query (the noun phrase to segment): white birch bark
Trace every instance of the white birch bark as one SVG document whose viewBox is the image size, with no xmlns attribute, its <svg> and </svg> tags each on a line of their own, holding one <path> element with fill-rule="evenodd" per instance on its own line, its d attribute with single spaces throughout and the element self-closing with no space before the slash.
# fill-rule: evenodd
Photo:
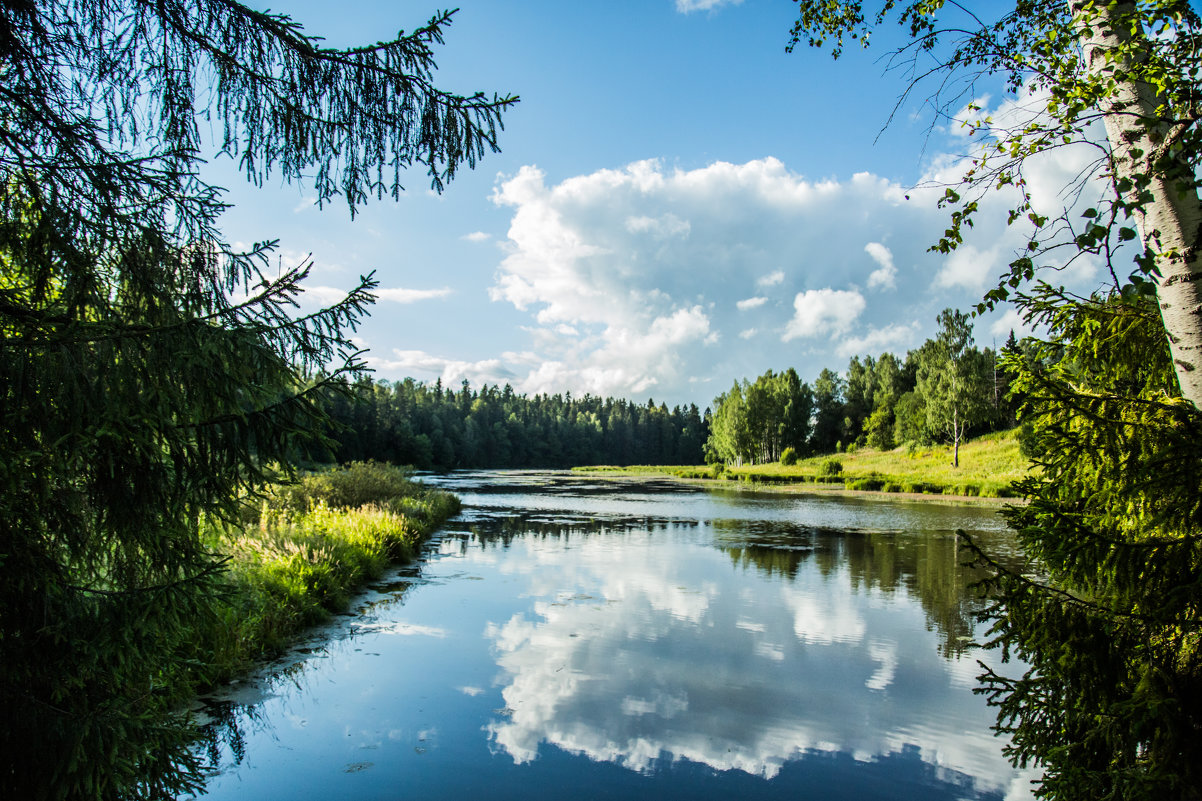
<svg viewBox="0 0 1202 801">
<path fill-rule="evenodd" d="M 1145 248 L 1157 254 L 1156 265 L 1160 274 L 1155 277 L 1158 301 L 1182 395 L 1202 410 L 1202 264 L 1199 257 L 1199 240 L 1202 233 L 1202 210 L 1196 190 L 1181 191 L 1175 182 L 1151 168 L 1171 129 L 1158 121 L 1157 107 L 1162 105 L 1151 85 L 1120 79 L 1101 109 L 1109 142 L 1115 180 L 1131 179 L 1137 194 L 1143 184 L 1152 197 L 1135 216 L 1136 228 Z M 1100 80 L 1110 80 L 1126 66 L 1116 57 L 1122 48 L 1136 42 L 1129 27 L 1125 29 L 1112 23 L 1132 9 L 1132 4 L 1098 2 L 1082 12 L 1082 0 L 1069 0 L 1089 73 Z"/>
</svg>

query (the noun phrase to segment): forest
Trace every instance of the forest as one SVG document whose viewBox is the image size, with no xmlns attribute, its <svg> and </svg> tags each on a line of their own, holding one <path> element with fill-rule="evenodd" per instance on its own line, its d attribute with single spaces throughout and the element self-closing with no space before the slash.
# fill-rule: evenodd
<svg viewBox="0 0 1202 801">
<path fill-rule="evenodd" d="M 326 406 L 331 425 L 332 452 L 326 456 L 341 463 L 366 459 L 411 465 L 421 469 L 563 467 L 587 464 L 700 464 L 709 426 L 696 406 L 669 408 L 650 399 L 643 405 L 622 399 L 565 394 L 526 396 L 507 386 L 483 385 L 477 392 L 464 380 L 459 391 L 443 387 L 441 379 L 431 386 L 409 379 L 393 382 L 362 379 L 331 397 Z"/>
<path fill-rule="evenodd" d="M 902 445 L 912 448 L 940 442 L 951 443 L 957 464 L 959 445 L 971 434 L 1015 426 L 1015 399 L 1010 397 L 1010 379 L 992 348 L 980 350 L 973 343 L 971 317 L 947 308 L 939 316 L 940 331 L 902 359 L 886 352 L 877 357 L 852 357 L 843 375 L 824 368 L 812 385 L 800 381 L 792 367 L 779 374 L 770 370 L 751 383 L 746 379 L 715 399 L 706 456 L 708 461 L 740 465 L 779 461 L 865 446 L 887 451 Z M 1021 349 L 1012 332 L 1005 349 L 1017 353 Z"/>
<path fill-rule="evenodd" d="M 321 459 L 340 462 L 375 460 L 430 469 L 640 465 L 757 464 L 866 446 L 882 450 L 949 442 L 955 452 L 968 435 L 1015 426 L 1015 400 L 1009 397 L 1009 377 L 992 348 L 978 349 L 973 343 L 971 317 L 947 308 L 938 316 L 939 333 L 901 358 L 887 352 L 877 356 L 852 357 L 843 374 L 826 367 L 810 385 L 792 368 L 737 382 L 702 413 L 694 403 L 669 409 L 666 404 L 566 394 L 525 396 L 511 388 L 486 385 L 475 391 L 465 379 L 458 391 L 443 387 L 441 379 L 431 386 L 409 378 L 394 382 L 365 378 L 343 385 L 326 403 L 332 446 Z M 1021 349 L 1012 332 L 1006 348 L 1017 354 Z"/>
</svg>

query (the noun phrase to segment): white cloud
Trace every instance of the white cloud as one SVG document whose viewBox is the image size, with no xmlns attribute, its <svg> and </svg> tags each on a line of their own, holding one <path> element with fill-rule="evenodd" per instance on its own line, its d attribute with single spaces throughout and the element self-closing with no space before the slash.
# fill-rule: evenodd
<svg viewBox="0 0 1202 801">
<path fill-rule="evenodd" d="M 995 247 L 987 250 L 981 250 L 971 245 L 961 245 L 946 258 L 943 266 L 936 277 L 936 285 L 943 287 L 962 287 L 974 290 L 983 290 L 989 281 L 999 273 L 999 248 Z"/>
<path fill-rule="evenodd" d="M 380 288 L 372 291 L 379 299 L 402 304 L 407 304 L 430 299 L 447 297 L 454 292 L 448 287 L 435 289 Z"/>
<path fill-rule="evenodd" d="M 917 344 L 919 326 L 916 322 L 910 325 L 896 324 L 870 330 L 862 336 L 842 339 L 836 349 L 836 354 L 842 357 L 866 354 L 874 356 L 886 351 L 893 352 L 901 357 L 907 349 Z"/>
<path fill-rule="evenodd" d="M 683 170 L 652 159 L 552 181 L 533 164 L 497 181 L 492 200 L 512 214 L 489 298 L 528 316 L 530 361 L 502 363 L 519 392 L 570 391 L 638 397 L 651 390 L 670 403 L 705 400 L 697 392 L 719 391 L 730 381 L 789 364 L 807 378 L 844 360 L 848 352 L 903 351 L 932 332 L 939 309 L 973 305 L 1024 242 L 1024 225 L 1006 226 L 1007 197 L 987 198 L 962 248 L 947 259 L 927 250 L 947 225 L 947 211 L 936 207 L 945 185 L 957 181 L 967 162 L 946 155 L 936 158 L 923 186 L 908 189 L 871 173 L 858 173 L 847 179 L 808 180 L 773 157 Z M 787 287 L 794 307 L 772 302 L 776 286 Z M 897 280 L 899 263 L 928 282 Z M 449 361 L 479 362 L 488 351 Z M 1084 263 L 1069 268 L 1086 275 Z M 803 339 L 805 348 L 785 346 Z"/>
<path fill-rule="evenodd" d="M 675 0 L 675 6 L 677 11 L 684 14 L 706 10 L 714 10 L 726 5 L 737 5 L 741 4 L 743 0 Z"/>
<path fill-rule="evenodd" d="M 826 288 L 798 293 L 794 299 L 794 316 L 786 325 L 782 340 L 786 342 L 797 338 L 807 338 L 823 335 L 836 336 L 848 329 L 865 308 L 865 300 L 859 292 Z"/>
<path fill-rule="evenodd" d="M 736 306 L 740 311 L 743 311 L 756 308 L 766 303 L 768 299 L 766 297 L 758 296 L 737 301 Z"/>
<path fill-rule="evenodd" d="M 881 243 L 871 242 L 864 246 L 865 251 L 880 267 L 868 276 L 868 285 L 869 289 L 884 288 L 895 288 L 896 269 L 891 251 Z"/>
<path fill-rule="evenodd" d="M 790 338 L 801 336 L 814 323 L 831 333 L 847 331 L 867 306 L 859 291 L 831 296 L 811 285 L 835 270 L 850 283 L 868 281 L 867 260 L 853 258 L 866 235 L 885 237 L 919 263 L 928 243 L 914 234 L 903 236 L 864 221 L 930 215 L 929 210 L 905 203 L 903 188 L 870 174 L 858 174 L 845 182 L 808 180 L 789 171 L 778 159 L 768 158 L 738 164 L 719 162 L 694 170 L 672 169 L 653 159 L 548 183 L 542 170 L 530 165 L 499 181 L 492 196 L 495 204 L 513 209 L 505 251 L 489 296 L 530 315 L 537 324 L 530 329 L 543 362 L 514 383 L 521 391 L 563 390 L 637 396 L 650 389 L 684 388 L 686 377 L 743 375 L 750 365 L 789 358 L 752 345 L 743 313 L 757 311 L 756 330 L 787 330 Z M 797 282 L 804 303 L 833 302 L 814 322 L 790 320 L 792 310 L 771 304 L 766 293 L 747 293 L 748 275 L 759 289 Z M 725 335 L 723 350 L 705 349 Z M 576 335 L 559 334 L 555 327 L 568 326 Z M 889 314 L 907 313 L 903 306 Z"/>
<path fill-rule="evenodd" d="M 1020 339 L 1033 333 L 1033 328 L 1024 322 L 1016 309 L 1009 308 L 991 324 L 989 330 L 993 337 L 1003 343 L 1012 330 L 1017 338 Z"/>
<path fill-rule="evenodd" d="M 418 350 L 393 349 L 392 358 L 385 358 L 369 353 L 366 358 L 367 364 L 375 370 L 407 376 L 427 376 L 440 378 L 444 385 L 455 385 L 466 379 L 477 387 L 485 383 L 500 384 L 511 382 L 516 376 L 504 363 L 518 360 L 518 355 L 508 353 L 499 358 L 486 359 L 473 362 L 444 358 Z"/>
<path fill-rule="evenodd" d="M 485 232 L 480 231 L 476 231 L 463 235 L 461 238 L 466 241 L 478 243 L 487 241 L 491 239 L 491 235 Z"/>
<path fill-rule="evenodd" d="M 686 220 L 682 220 L 671 213 L 667 213 L 657 218 L 646 216 L 629 217 L 626 221 L 626 230 L 632 233 L 647 233 L 657 238 L 664 239 L 676 237 L 687 237 L 691 230 L 691 224 Z"/>
<path fill-rule="evenodd" d="M 328 286 L 306 286 L 300 300 L 307 304 L 311 303 L 323 307 L 332 305 L 339 302 L 345 298 L 347 294 L 346 290 Z"/>
</svg>

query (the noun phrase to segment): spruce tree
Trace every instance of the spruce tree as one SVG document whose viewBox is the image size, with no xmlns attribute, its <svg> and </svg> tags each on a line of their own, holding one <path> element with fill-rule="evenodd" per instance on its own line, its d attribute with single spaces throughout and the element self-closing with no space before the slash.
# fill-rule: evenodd
<svg viewBox="0 0 1202 801">
<path fill-rule="evenodd" d="M 196 787 L 198 773 L 187 720 L 171 714 L 197 673 L 189 662 L 189 632 L 207 613 L 218 559 L 204 548 L 199 532 L 205 520 L 232 520 L 273 463 L 287 465 L 321 421 L 320 394 L 363 366 L 349 337 L 372 299 L 370 275 L 334 307 L 303 316 L 294 311 L 309 264 L 269 270 L 270 242 L 241 253 L 225 243 L 218 226 L 223 197 L 201 177 L 202 153 L 210 149 L 234 156 L 249 180 L 311 180 L 321 205 L 340 198 L 352 212 L 368 199 L 398 195 L 411 170 L 421 170 L 436 190 L 495 147 L 502 113 L 516 98 L 450 94 L 433 86 L 434 51 L 452 17 L 443 12 L 412 33 L 362 48 L 330 50 L 284 15 L 257 12 L 231 0 L 4 0 L 0 5 L 0 501 L 0 744 L 0 791 L 12 798 L 161 797 Z M 215 130 L 218 142 L 206 143 L 201 131 Z"/>
<path fill-rule="evenodd" d="M 1040 792 L 1052 799 L 1185 799 L 1202 795 L 1202 450 L 1202 415 L 1180 395 L 1158 308 L 1148 297 L 1135 292 L 1076 299 L 1046 285 L 1021 301 L 1026 313 L 1050 332 L 1046 341 L 1030 339 L 1006 351 L 1005 366 L 1014 376 L 1035 471 L 1017 486 L 1027 503 L 1005 513 L 1032 562 L 1028 571 L 1007 570 L 991 555 L 971 546 L 977 560 L 994 575 L 985 584 L 995 601 L 984 617 L 992 621 L 991 644 L 1027 666 L 984 674 L 982 690 L 999 710 L 998 730 L 1010 737 L 1009 755 L 1020 764 L 1034 763 L 1045 768 Z"/>
</svg>

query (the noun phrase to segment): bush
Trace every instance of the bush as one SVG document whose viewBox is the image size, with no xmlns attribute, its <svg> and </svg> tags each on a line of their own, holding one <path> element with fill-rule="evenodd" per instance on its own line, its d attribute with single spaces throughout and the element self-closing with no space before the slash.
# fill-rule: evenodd
<svg viewBox="0 0 1202 801">
<path fill-rule="evenodd" d="M 268 508 L 304 512 L 319 504 L 324 504 L 333 509 L 353 509 L 370 504 L 385 505 L 395 503 L 418 490 L 420 486 L 412 482 L 410 468 L 371 461 L 352 463 L 313 475 L 303 476 L 297 483 L 279 486 L 268 499 Z"/>
<path fill-rule="evenodd" d="M 786 447 L 782 452 L 780 458 L 780 463 L 785 466 L 791 466 L 796 464 L 798 460 L 798 455 L 796 451 L 793 447 Z"/>
<path fill-rule="evenodd" d="M 832 458 L 824 461 L 820 468 L 819 475 L 823 477 L 831 477 L 841 475 L 843 471 L 843 466 L 841 461 Z"/>
</svg>

